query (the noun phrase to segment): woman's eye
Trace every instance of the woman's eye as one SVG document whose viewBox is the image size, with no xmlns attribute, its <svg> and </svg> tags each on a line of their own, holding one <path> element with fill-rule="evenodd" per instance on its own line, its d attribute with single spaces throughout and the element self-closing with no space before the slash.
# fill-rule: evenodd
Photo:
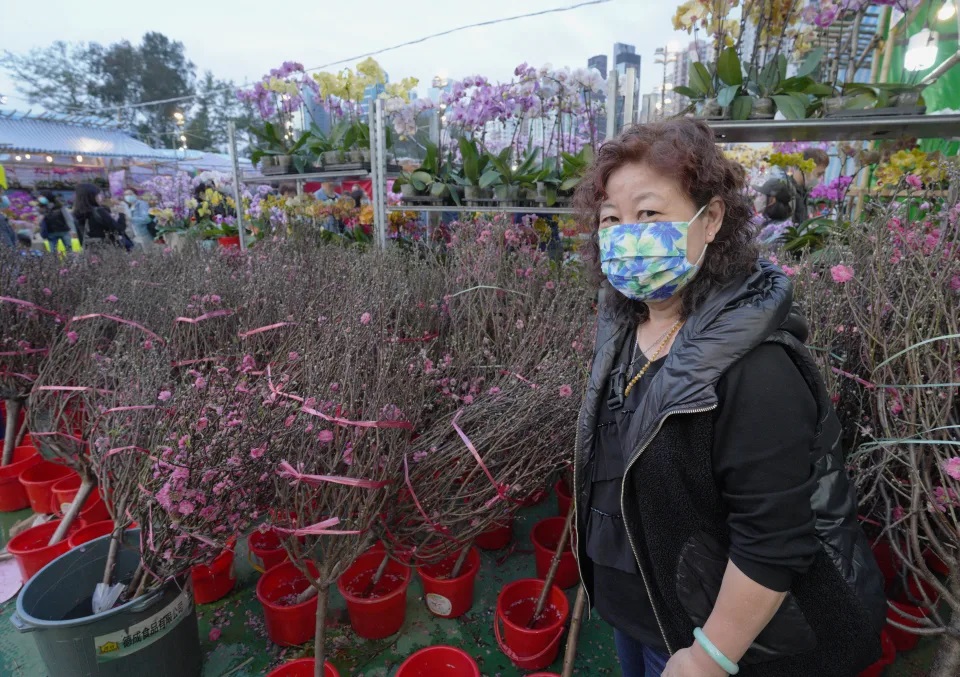
<svg viewBox="0 0 960 677">
<path fill-rule="evenodd" d="M 640 220 L 645 221 L 652 220 L 660 213 L 653 210 L 643 210 L 638 213 Z"/>
<path fill-rule="evenodd" d="M 601 218 L 600 224 L 608 225 L 613 224 L 618 222 L 618 217 L 609 215 Z"/>
</svg>

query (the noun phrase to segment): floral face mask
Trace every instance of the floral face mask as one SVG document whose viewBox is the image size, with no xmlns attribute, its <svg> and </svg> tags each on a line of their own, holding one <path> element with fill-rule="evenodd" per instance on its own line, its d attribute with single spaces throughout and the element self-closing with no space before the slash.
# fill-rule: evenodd
<svg viewBox="0 0 960 677">
<path fill-rule="evenodd" d="M 703 260 L 706 250 L 706 244 L 696 264 L 691 264 L 687 259 L 689 226 L 706 210 L 704 205 L 689 222 L 653 222 L 629 224 L 618 224 L 599 231 L 599 244 L 602 270 L 613 287 L 631 299 L 644 302 L 655 302 L 668 300 L 680 291 L 693 279 Z"/>
</svg>

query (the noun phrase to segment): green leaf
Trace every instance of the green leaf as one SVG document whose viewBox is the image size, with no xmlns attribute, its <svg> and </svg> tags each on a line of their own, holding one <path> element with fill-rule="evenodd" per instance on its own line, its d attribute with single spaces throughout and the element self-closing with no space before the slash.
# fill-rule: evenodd
<svg viewBox="0 0 960 677">
<path fill-rule="evenodd" d="M 746 120 L 752 111 L 753 105 L 753 98 L 748 96 L 738 96 L 733 101 L 731 105 L 731 117 L 735 120 Z"/>
<path fill-rule="evenodd" d="M 728 85 L 735 86 L 740 86 L 743 82 L 743 74 L 740 60 L 735 50 L 732 47 L 724 49 L 718 60 L 717 67 L 717 72 L 721 81 Z"/>
<path fill-rule="evenodd" d="M 878 99 L 877 95 L 872 92 L 863 92 L 850 99 L 843 107 L 844 109 L 851 110 L 863 110 L 871 108 L 875 106 Z"/>
<path fill-rule="evenodd" d="M 441 197 L 447 192 L 448 188 L 446 184 L 438 182 L 436 182 L 431 185 L 430 190 L 430 194 L 434 197 Z"/>
<path fill-rule="evenodd" d="M 762 70 L 758 78 L 762 94 L 767 94 L 775 90 L 779 84 L 779 71 L 776 61 L 769 61 Z"/>
<path fill-rule="evenodd" d="M 676 86 L 673 91 L 678 94 L 687 97 L 691 99 L 698 99 L 704 96 L 703 94 L 698 92 L 691 87 L 683 86 Z"/>
<path fill-rule="evenodd" d="M 802 77 L 793 77 L 782 81 L 780 85 L 779 91 L 783 93 L 792 93 L 805 92 L 810 87 L 816 84 L 814 80 L 806 75 Z"/>
<path fill-rule="evenodd" d="M 501 174 L 495 170 L 497 169 L 489 169 L 480 176 L 478 184 L 480 188 L 488 188 L 500 182 L 501 180 Z"/>
<path fill-rule="evenodd" d="M 726 107 L 731 104 L 738 93 L 740 87 L 736 86 L 727 86 L 720 90 L 717 97 L 717 101 L 722 107 Z"/>
<path fill-rule="evenodd" d="M 459 138 L 459 144 L 463 161 L 463 165 L 464 175 L 471 185 L 475 185 L 479 179 L 479 154 L 474 144 L 470 141 L 464 138 Z"/>
<path fill-rule="evenodd" d="M 569 191 L 575 188 L 580 182 L 582 177 L 578 176 L 574 176 L 568 178 L 561 183 L 560 188 L 561 191 Z"/>
<path fill-rule="evenodd" d="M 796 75 L 797 77 L 801 77 L 811 75 L 818 67 L 825 53 L 825 49 L 822 47 L 817 47 L 807 54 L 799 66 Z"/>
<path fill-rule="evenodd" d="M 779 54 L 774 62 L 777 64 L 778 70 L 779 80 L 782 82 L 787 79 L 787 65 L 788 67 L 786 56 L 782 54 Z"/>
<path fill-rule="evenodd" d="M 545 194 L 547 202 L 547 207 L 552 207 L 556 203 L 557 197 L 557 189 L 555 186 L 551 186 L 547 185 L 545 189 Z"/>
<path fill-rule="evenodd" d="M 819 98 L 826 98 L 834 96 L 835 92 L 834 87 L 824 84 L 816 83 L 803 90 L 803 93 Z"/>
<path fill-rule="evenodd" d="M 805 96 L 788 94 L 789 95 L 776 95 L 772 97 L 779 111 L 789 120 L 800 120 L 805 118 L 807 105 Z"/>
<path fill-rule="evenodd" d="M 702 62 L 695 62 L 692 66 L 689 73 L 689 86 L 694 90 L 698 92 L 703 96 L 708 96 L 713 92 L 712 78 L 709 72 Z"/>
</svg>

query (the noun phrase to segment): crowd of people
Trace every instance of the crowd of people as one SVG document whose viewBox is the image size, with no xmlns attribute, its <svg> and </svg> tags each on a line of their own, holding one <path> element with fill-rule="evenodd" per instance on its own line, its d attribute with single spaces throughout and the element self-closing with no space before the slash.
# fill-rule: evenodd
<svg viewBox="0 0 960 677">
<path fill-rule="evenodd" d="M 53 252 L 72 251 L 74 239 L 81 246 L 114 245 L 130 250 L 137 246 L 147 250 L 152 246 L 156 233 L 154 220 L 150 213 L 150 203 L 131 187 L 125 190 L 122 199 L 111 199 L 94 183 L 80 183 L 67 205 L 62 193 L 46 190 L 30 194 L 31 202 L 36 204 L 37 211 L 32 220 L 19 220 L 16 229 L 2 210 L 10 208 L 10 200 L 5 194 L 7 186 L 0 181 L 0 245 L 22 250 L 25 255 L 41 255 L 44 249 Z"/>
</svg>

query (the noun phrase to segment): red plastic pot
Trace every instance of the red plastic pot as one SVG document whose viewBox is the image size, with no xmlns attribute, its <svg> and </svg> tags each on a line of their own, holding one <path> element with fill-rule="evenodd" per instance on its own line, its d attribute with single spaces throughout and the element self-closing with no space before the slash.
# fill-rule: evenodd
<svg viewBox="0 0 960 677">
<path fill-rule="evenodd" d="M 226 236 L 224 237 L 219 237 L 217 240 L 220 246 L 225 248 L 240 249 L 240 240 L 239 236 Z"/>
<path fill-rule="evenodd" d="M 53 494 L 52 505 L 56 513 L 62 515 L 61 507 L 65 504 L 73 502 L 79 490 L 81 483 L 80 477 L 75 473 L 57 481 L 52 490 Z M 83 505 L 80 515 L 88 524 L 112 519 L 100 493 L 98 488 L 93 490 Z"/>
<path fill-rule="evenodd" d="M 358 635 L 367 639 L 381 639 L 396 634 L 405 622 L 406 595 L 411 575 L 410 568 L 390 559 L 378 584 L 368 593 L 370 584 L 385 555 L 379 552 L 369 552 L 360 556 L 337 581 L 338 589 L 346 601 L 351 624 Z"/>
<path fill-rule="evenodd" d="M 14 449 L 13 462 L 6 466 L 0 466 L 0 512 L 11 512 L 21 510 L 29 506 L 30 502 L 25 489 L 19 480 L 20 474 L 30 467 L 43 461 L 37 450 L 30 446 L 21 446 Z"/>
<path fill-rule="evenodd" d="M 545 579 L 548 573 L 558 544 L 562 535 L 567 517 L 553 517 L 542 520 L 535 525 L 531 533 L 531 539 L 534 546 L 537 578 Z M 553 584 L 563 589 L 573 587 L 579 580 L 579 572 L 572 550 L 569 536 L 566 546 L 562 553 Z"/>
<path fill-rule="evenodd" d="M 921 637 L 888 624 L 886 631 L 898 652 L 908 651 L 916 647 Z M 910 615 L 919 618 L 926 618 L 929 613 L 928 609 L 892 600 L 891 604 Z M 920 623 L 912 621 L 893 610 L 888 608 L 887 615 L 888 621 L 893 621 L 907 627 L 921 627 Z"/>
<path fill-rule="evenodd" d="M 26 530 L 11 539 L 7 545 L 8 552 L 14 556 L 21 573 L 21 579 L 25 583 L 41 569 L 56 558 L 70 550 L 70 546 L 67 537 L 51 546 L 48 542 L 60 524 L 60 520 L 54 520 Z M 83 520 L 77 520 L 68 532 L 68 537 L 80 528 L 84 526 Z"/>
<path fill-rule="evenodd" d="M 558 510 L 558 514 L 563 517 L 566 517 L 572 505 L 572 497 L 569 489 L 565 481 L 561 479 L 554 486 L 555 492 L 557 496 Z"/>
<path fill-rule="evenodd" d="M 280 536 L 272 528 L 265 531 L 255 530 L 247 538 L 249 558 L 254 568 L 262 573 L 288 560 L 288 555 L 281 542 Z"/>
<path fill-rule="evenodd" d="M 949 576 L 951 572 L 949 566 L 929 548 L 923 551 L 923 554 L 925 561 L 930 570 L 943 576 Z"/>
<path fill-rule="evenodd" d="M 233 546 L 229 546 L 208 565 L 197 565 L 191 568 L 191 576 L 194 587 L 194 597 L 196 602 L 200 604 L 207 604 L 221 599 L 231 592 L 237 582 L 234 567 L 234 553 Z"/>
<path fill-rule="evenodd" d="M 897 650 L 886 629 L 881 633 L 882 655 L 881 659 L 860 673 L 857 677 L 881 677 L 887 667 L 893 664 L 896 658 Z"/>
<path fill-rule="evenodd" d="M 512 534 L 514 518 L 510 516 L 505 524 L 496 524 L 491 528 L 477 536 L 474 542 L 476 546 L 484 550 L 499 550 L 505 548 L 510 542 L 512 538 Z"/>
<path fill-rule="evenodd" d="M 881 538 L 871 542 L 871 549 L 879 567 L 884 577 L 887 589 L 895 581 L 902 564 L 898 561 L 890 543 L 886 538 Z"/>
<path fill-rule="evenodd" d="M 112 533 L 115 527 L 113 520 L 105 520 L 92 523 L 78 529 L 71 534 L 68 539 L 68 544 L 71 549 L 83 544 Z"/>
<path fill-rule="evenodd" d="M 309 582 L 291 561 L 286 561 L 268 570 L 259 580 L 256 589 L 257 597 L 264 609 L 265 624 L 268 635 L 273 643 L 283 646 L 297 646 L 313 639 L 316 625 L 317 595 L 299 604 L 287 604 L 281 603 L 293 600 L 309 587 Z M 312 575 L 317 576 L 316 567 L 311 563 L 307 563 Z"/>
<path fill-rule="evenodd" d="M 451 646 L 441 645 L 424 648 L 414 653 L 403 662 L 396 673 L 396 677 L 480 677 L 480 672 L 476 662 L 471 656 L 462 650 Z"/>
<path fill-rule="evenodd" d="M 566 596 L 557 586 L 552 586 L 542 615 L 535 628 L 526 628 L 535 610 L 537 600 L 544 586 L 544 581 L 535 579 L 521 579 L 505 586 L 498 596 L 494 623 L 495 637 L 502 652 L 519 668 L 526 670 L 541 670 L 551 664 L 556 657 L 570 606 Z M 503 626 L 502 633 L 500 628 L 501 622 Z"/>
<path fill-rule="evenodd" d="M 53 512 L 52 508 L 54 499 L 53 494 L 53 487 L 58 481 L 75 473 L 69 467 L 45 460 L 27 467 L 20 475 L 20 482 L 23 486 L 33 511 L 39 514 L 48 514 Z"/>
<path fill-rule="evenodd" d="M 471 549 L 457 578 L 448 578 L 460 554 L 456 554 L 437 564 L 419 567 L 418 572 L 422 580 L 427 607 L 434 615 L 445 618 L 457 618 L 469 611 L 473 603 L 475 582 L 480 568 L 480 555 L 476 548 Z"/>
<path fill-rule="evenodd" d="M 548 490 L 544 489 L 539 489 L 522 501 L 521 505 L 524 507 L 530 507 L 535 506 L 543 502 L 546 498 L 548 494 Z"/>
<path fill-rule="evenodd" d="M 284 664 L 267 674 L 267 677 L 314 677 L 315 658 L 310 658 L 303 658 L 291 661 Z M 340 677 L 339 673 L 336 669 L 329 661 L 325 661 L 324 668 L 325 677 Z"/>
<path fill-rule="evenodd" d="M 925 599 L 929 600 L 935 603 L 939 601 L 940 595 L 934 586 L 920 579 L 913 573 L 907 574 L 907 585 L 906 590 L 901 592 L 896 600 L 908 604 L 912 604 L 923 603 Z"/>
<path fill-rule="evenodd" d="M 55 483 L 52 488 L 52 492 L 53 496 L 52 503 L 53 512 L 58 515 L 63 516 L 62 505 L 72 503 L 76 496 L 81 485 L 81 478 L 76 473 L 64 477 Z"/>
</svg>

